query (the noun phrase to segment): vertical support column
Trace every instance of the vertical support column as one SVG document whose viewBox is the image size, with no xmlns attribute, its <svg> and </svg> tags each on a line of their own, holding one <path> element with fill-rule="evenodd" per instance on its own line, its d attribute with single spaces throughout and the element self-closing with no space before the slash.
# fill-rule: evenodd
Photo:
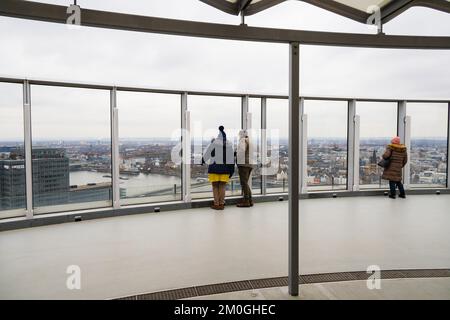
<svg viewBox="0 0 450 320">
<path fill-rule="evenodd" d="M 117 91 L 115 87 L 111 89 L 110 94 L 111 121 L 111 129 L 112 163 L 112 175 L 113 205 L 113 209 L 120 209 L 120 179 L 119 181 L 120 170 L 119 139 L 119 110 L 117 106 Z"/>
<path fill-rule="evenodd" d="M 411 143 L 410 138 L 411 122 L 411 118 L 407 116 L 407 110 L 406 112 L 407 104 L 406 100 L 398 102 L 397 123 L 397 135 L 400 137 L 402 144 L 403 142 L 408 149 L 408 153 L 410 151 Z M 403 180 L 405 188 L 408 189 L 410 184 L 410 166 L 409 161 L 403 169 Z"/>
<path fill-rule="evenodd" d="M 304 98 L 300 98 L 300 143 L 299 147 L 300 153 L 300 185 L 301 187 L 300 192 L 304 194 L 308 193 L 307 188 L 307 175 L 308 177 L 307 170 L 307 138 L 308 140 L 307 131 L 307 116 L 304 112 Z"/>
<path fill-rule="evenodd" d="M 299 43 L 295 42 L 289 44 L 289 178 L 289 251 L 289 271 L 288 276 L 289 294 L 292 296 L 298 296 L 299 292 L 299 176 L 300 172 L 299 168 L 300 158 L 299 146 L 300 140 L 299 134 L 300 114 L 299 105 L 300 101 L 299 86 L 299 66 L 300 62 L 299 55 Z"/>
<path fill-rule="evenodd" d="M 260 159 L 262 166 L 266 165 L 267 161 L 267 98 L 262 96 L 261 101 L 261 159 Z M 261 189 L 262 196 L 267 194 L 266 184 L 267 180 L 267 176 L 263 173 L 261 176 L 262 191 Z M 261 172 L 264 173 L 264 170 L 260 170 L 263 171 Z"/>
<path fill-rule="evenodd" d="M 350 191 L 359 191 L 359 125 L 359 117 L 356 113 L 356 100 L 349 100 L 348 103 L 348 138 L 348 148 L 347 171 L 347 189 Z"/>
<path fill-rule="evenodd" d="M 24 143 L 25 165 L 26 196 L 26 217 L 29 219 L 33 218 L 33 187 L 32 164 L 32 141 L 31 118 L 31 87 L 29 81 L 25 80 L 23 84 L 23 108 L 24 130 Z"/>
<path fill-rule="evenodd" d="M 450 189 L 450 182 L 449 178 L 450 172 L 450 134 L 450 101 L 448 104 L 448 121 L 447 140 L 447 188 Z"/>
<path fill-rule="evenodd" d="M 182 188 L 183 192 L 182 197 L 183 201 L 187 203 L 191 202 L 191 183 L 190 179 L 191 175 L 191 139 L 190 132 L 191 128 L 190 121 L 190 114 L 187 103 L 188 99 L 188 93 L 183 93 L 181 96 L 181 117 L 182 139 Z"/>
</svg>

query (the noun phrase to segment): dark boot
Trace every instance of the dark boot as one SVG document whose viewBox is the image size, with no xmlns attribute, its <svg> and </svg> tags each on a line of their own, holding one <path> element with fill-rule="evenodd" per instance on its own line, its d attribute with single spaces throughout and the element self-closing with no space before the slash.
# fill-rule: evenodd
<svg viewBox="0 0 450 320">
<path fill-rule="evenodd" d="M 250 199 L 249 202 L 250 202 L 250 206 L 253 207 L 254 205 L 253 200 Z"/>
<path fill-rule="evenodd" d="M 396 199 L 396 196 L 394 195 L 389 195 L 389 198 L 394 199 Z"/>
<path fill-rule="evenodd" d="M 399 198 L 406 199 L 406 195 L 405 194 L 401 194 L 400 193 Z"/>
<path fill-rule="evenodd" d="M 237 206 L 237 207 L 244 208 L 251 207 L 251 204 L 249 200 L 245 199 L 244 200 L 238 203 Z"/>
</svg>

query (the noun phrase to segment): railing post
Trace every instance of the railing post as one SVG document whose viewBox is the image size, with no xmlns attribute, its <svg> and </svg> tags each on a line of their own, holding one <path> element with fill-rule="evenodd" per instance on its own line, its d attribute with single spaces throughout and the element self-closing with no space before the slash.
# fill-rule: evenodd
<svg viewBox="0 0 450 320">
<path fill-rule="evenodd" d="M 110 92 L 111 121 L 111 135 L 112 157 L 112 174 L 113 204 L 113 209 L 120 209 L 120 169 L 119 138 L 119 110 L 117 104 L 117 91 L 115 87 L 113 87 Z"/>
<path fill-rule="evenodd" d="M 298 296 L 299 292 L 299 188 L 299 176 L 300 172 L 299 168 L 300 158 L 299 146 L 300 140 L 300 133 L 299 129 L 300 121 L 299 74 L 299 66 L 300 62 L 299 53 L 300 48 L 298 42 L 294 42 L 289 44 L 289 167 L 288 185 L 289 191 L 289 251 L 289 271 L 288 276 L 289 294 L 292 296 Z"/>
<path fill-rule="evenodd" d="M 398 103 L 397 130 L 397 134 L 400 138 L 402 143 L 404 143 L 407 148 L 408 152 L 410 152 L 411 146 L 411 118 L 407 116 L 407 101 L 399 101 Z M 409 189 L 410 181 L 410 163 L 409 160 L 403 169 L 403 180 L 405 189 Z"/>
<path fill-rule="evenodd" d="M 241 98 L 241 127 L 243 130 L 247 130 L 251 128 L 248 127 L 248 122 L 249 104 L 249 97 L 250 96 L 246 95 Z"/>
<path fill-rule="evenodd" d="M 260 159 L 262 166 L 265 166 L 267 161 L 267 98 L 262 96 L 261 101 L 261 159 Z M 267 184 L 267 176 L 263 173 L 261 176 L 261 186 L 262 190 L 261 191 L 262 195 L 266 195 L 267 193 L 266 182 Z M 264 173 L 264 170 L 263 171 L 261 167 L 261 172 Z"/>
<path fill-rule="evenodd" d="M 246 95 L 242 97 L 241 110 L 241 127 L 243 130 L 247 130 L 249 137 L 250 142 L 252 142 L 252 131 L 251 132 L 252 126 L 252 115 L 249 111 L 249 97 L 250 96 Z M 252 172 L 249 178 L 248 183 L 251 189 L 253 189 L 253 174 Z M 253 157 L 254 148 L 252 143 L 250 145 L 250 161 L 252 161 Z M 243 194 L 243 190 L 241 190 L 242 195 Z"/>
<path fill-rule="evenodd" d="M 33 206 L 33 181 L 32 170 L 33 172 L 32 163 L 32 134 L 31 125 L 32 127 L 31 118 L 31 87 L 29 81 L 25 80 L 23 83 L 23 108 L 24 130 L 24 144 L 25 166 L 26 195 L 26 217 L 29 219 L 33 218 L 34 213 Z"/>
<path fill-rule="evenodd" d="M 448 104 L 448 113 L 447 132 L 447 178 L 446 176 L 447 182 L 447 188 L 450 189 L 450 181 L 449 177 L 450 173 L 450 134 L 450 101 Z"/>
<path fill-rule="evenodd" d="M 356 115 L 356 100 L 349 100 L 348 103 L 348 120 L 347 118 L 348 126 L 348 139 L 347 174 L 347 189 L 350 191 L 359 191 L 359 137 L 360 127 L 359 129 L 360 120 L 358 115 Z"/>
<path fill-rule="evenodd" d="M 181 96 L 181 118 L 182 140 L 182 200 L 187 203 L 191 202 L 191 152 L 190 117 L 190 113 L 188 110 L 188 93 L 184 92 Z"/>
<path fill-rule="evenodd" d="M 308 138 L 307 133 L 307 114 L 304 113 L 304 102 L 305 102 L 304 98 L 300 98 L 300 140 L 299 138 L 300 143 L 299 147 L 300 153 L 300 178 L 299 176 L 301 186 L 300 193 L 305 194 L 308 192 L 307 187 L 307 179 L 308 175 L 307 170 L 307 142 Z"/>
</svg>

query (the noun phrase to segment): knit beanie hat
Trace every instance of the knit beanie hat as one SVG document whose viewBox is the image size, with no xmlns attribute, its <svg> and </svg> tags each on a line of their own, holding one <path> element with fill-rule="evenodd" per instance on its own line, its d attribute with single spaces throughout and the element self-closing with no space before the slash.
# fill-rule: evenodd
<svg viewBox="0 0 450 320">
<path fill-rule="evenodd" d="M 400 144 L 401 142 L 400 137 L 396 136 L 397 137 L 394 137 L 391 141 L 392 144 Z"/>
</svg>

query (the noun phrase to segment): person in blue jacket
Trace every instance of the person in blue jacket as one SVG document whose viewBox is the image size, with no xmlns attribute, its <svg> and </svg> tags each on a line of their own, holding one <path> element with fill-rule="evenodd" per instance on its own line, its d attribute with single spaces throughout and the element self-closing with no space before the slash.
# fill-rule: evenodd
<svg viewBox="0 0 450 320">
<path fill-rule="evenodd" d="M 233 175 L 235 166 L 233 144 L 228 140 L 223 126 L 220 126 L 218 136 L 211 143 L 203 154 L 203 163 L 208 163 L 208 179 L 212 186 L 214 202 L 211 208 L 215 210 L 224 210 L 225 202 L 225 196 L 226 186 L 230 179 Z"/>
</svg>

